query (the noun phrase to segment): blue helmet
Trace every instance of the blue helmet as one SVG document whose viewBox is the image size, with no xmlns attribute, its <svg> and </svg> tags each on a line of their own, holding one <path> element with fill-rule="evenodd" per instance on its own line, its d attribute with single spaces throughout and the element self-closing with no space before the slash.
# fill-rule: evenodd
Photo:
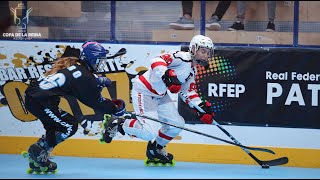
<svg viewBox="0 0 320 180">
<path fill-rule="evenodd" d="M 82 49 L 83 49 L 80 55 L 80 60 L 86 64 L 92 72 L 93 71 L 99 71 L 101 70 L 100 63 L 102 63 L 103 59 L 106 59 L 106 55 L 110 52 L 104 48 L 101 44 L 95 41 L 86 41 L 86 42 L 82 44 Z"/>
</svg>

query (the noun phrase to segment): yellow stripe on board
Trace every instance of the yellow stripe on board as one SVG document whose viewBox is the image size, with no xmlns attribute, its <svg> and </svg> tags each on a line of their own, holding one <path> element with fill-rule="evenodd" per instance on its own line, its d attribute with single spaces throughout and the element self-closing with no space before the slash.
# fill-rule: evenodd
<svg viewBox="0 0 320 180">
<path fill-rule="evenodd" d="M 55 148 L 52 155 L 61 156 L 95 157 L 104 158 L 112 158 L 145 159 L 145 152 L 147 144 L 146 142 L 138 141 L 131 141 L 115 140 L 109 144 L 100 144 L 98 140 L 88 139 L 73 139 L 71 138 L 60 144 Z M 172 153 L 177 161 L 192 162 L 219 163 L 226 164 L 244 164 L 257 165 L 255 161 L 240 148 L 236 146 L 228 145 L 213 145 L 195 144 L 169 143 L 167 147 L 168 152 Z M 261 160 L 269 160 L 279 158 L 285 156 L 289 157 L 289 163 L 284 166 L 315 168 L 320 168 L 320 149 L 309 149 L 287 148 L 264 147 L 272 150 L 277 153 L 274 155 L 267 153 L 255 151 L 251 151 L 255 156 Z M 19 154 L 24 151 L 33 143 L 39 139 L 35 137 L 0 136 L 0 142 L 1 146 L 0 150 L 0 154 Z"/>
</svg>

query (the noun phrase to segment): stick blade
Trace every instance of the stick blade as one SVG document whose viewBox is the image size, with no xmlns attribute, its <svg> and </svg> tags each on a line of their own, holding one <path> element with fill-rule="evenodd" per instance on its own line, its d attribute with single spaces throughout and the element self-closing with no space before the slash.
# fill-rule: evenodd
<svg viewBox="0 0 320 180">
<path fill-rule="evenodd" d="M 121 48 L 120 50 L 113 55 L 106 58 L 108 59 L 112 59 L 125 54 L 127 53 L 127 50 L 125 48 Z"/>
<path fill-rule="evenodd" d="M 264 165 L 273 166 L 283 165 L 288 163 L 288 158 L 286 157 L 282 157 L 280 158 L 268 161 L 262 161 L 263 166 Z"/>
</svg>

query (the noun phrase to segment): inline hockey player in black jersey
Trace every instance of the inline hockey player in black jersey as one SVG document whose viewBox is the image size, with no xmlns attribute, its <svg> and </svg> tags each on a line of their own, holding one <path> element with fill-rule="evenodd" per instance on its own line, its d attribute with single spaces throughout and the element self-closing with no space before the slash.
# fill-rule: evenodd
<svg viewBox="0 0 320 180">
<path fill-rule="evenodd" d="M 101 88 L 110 85 L 111 81 L 105 77 L 94 75 L 93 72 L 101 70 L 102 66 L 108 52 L 102 45 L 94 41 L 87 41 L 82 46 L 83 50 L 81 53 L 80 58 L 76 57 L 63 57 L 54 61 L 52 68 L 36 80 L 32 80 L 25 92 L 25 104 L 27 109 L 41 121 L 46 132 L 40 139 L 29 147 L 28 152 L 23 153 L 24 156 L 29 158 L 29 168 L 28 173 L 35 171 L 39 173 L 43 172 L 46 173 L 50 172 L 54 173 L 57 169 L 57 164 L 49 160 L 51 151 L 59 144 L 74 135 L 78 129 L 78 122 L 75 117 L 59 108 L 59 103 L 62 96 L 68 95 L 73 96 L 81 102 L 96 111 L 106 114 L 111 114 L 117 116 L 121 116 L 126 111 L 124 101 L 120 99 L 116 99 L 112 100 L 102 97 L 101 92 Z"/>
</svg>

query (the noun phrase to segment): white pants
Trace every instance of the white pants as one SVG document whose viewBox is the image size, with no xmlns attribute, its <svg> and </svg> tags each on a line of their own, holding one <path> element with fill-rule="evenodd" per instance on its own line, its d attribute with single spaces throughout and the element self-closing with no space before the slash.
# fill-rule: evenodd
<svg viewBox="0 0 320 180">
<path fill-rule="evenodd" d="M 138 114 L 143 115 L 157 119 L 161 121 L 166 122 L 182 127 L 186 124 L 183 118 L 179 113 L 174 103 L 168 94 L 162 97 L 161 98 L 143 94 L 132 88 L 132 101 L 135 113 Z M 137 117 L 137 119 L 128 119 L 124 122 L 123 127 L 124 131 L 128 134 L 139 138 L 148 141 L 150 141 L 156 138 L 156 142 L 164 147 L 168 143 L 181 132 L 181 129 L 171 126 L 159 123 L 145 118 Z"/>
</svg>

